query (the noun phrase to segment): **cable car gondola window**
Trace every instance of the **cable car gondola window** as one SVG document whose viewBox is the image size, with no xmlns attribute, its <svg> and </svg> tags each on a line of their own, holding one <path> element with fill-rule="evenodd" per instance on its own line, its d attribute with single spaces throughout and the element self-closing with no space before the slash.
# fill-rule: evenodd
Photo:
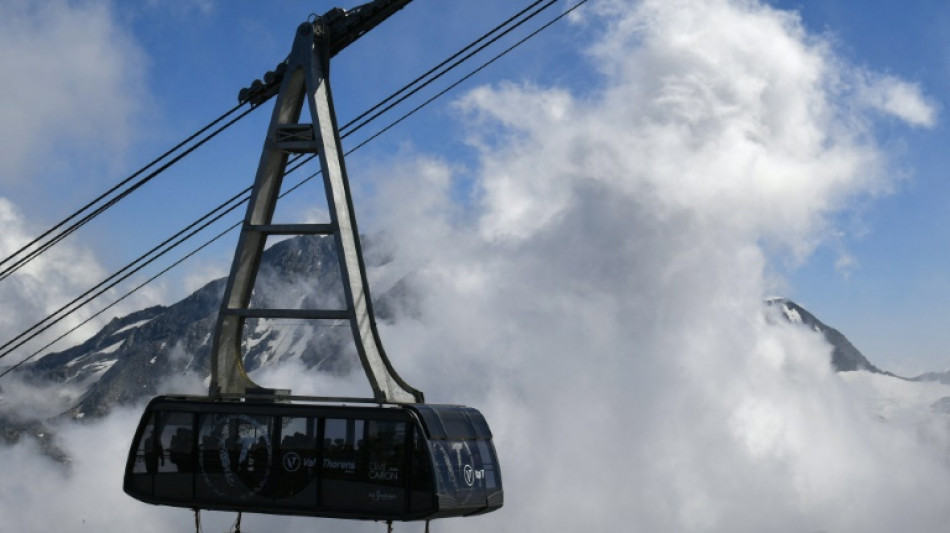
<svg viewBox="0 0 950 533">
<path fill-rule="evenodd" d="M 127 465 L 127 470 L 131 470 L 132 476 L 126 476 L 126 486 L 136 493 L 151 498 L 154 494 L 154 475 L 157 471 L 158 457 L 155 436 L 154 438 L 156 413 L 152 413 L 143 427 L 141 436 L 137 437 L 137 446 L 134 446 L 134 462 L 130 459 L 131 465 Z"/>
<path fill-rule="evenodd" d="M 193 508 L 379 520 L 411 520 L 461 516 L 489 512 L 503 506 L 502 480 L 489 429 L 479 411 L 466 407 L 419 404 L 374 407 L 302 404 L 254 404 L 210 402 L 203 399 L 160 397 L 150 402 L 136 432 L 127 463 L 125 485 L 126 492 L 145 502 Z"/>
<path fill-rule="evenodd" d="M 390 420 L 369 420 L 366 425 L 366 455 L 367 465 L 366 478 L 371 485 L 371 490 L 367 495 L 367 507 L 383 513 L 395 513 L 402 512 L 406 509 L 407 465 L 407 425 L 406 421 Z"/>
<path fill-rule="evenodd" d="M 429 446 L 419 426 L 415 426 L 412 432 L 411 463 L 409 475 L 411 476 L 411 490 L 409 495 L 411 512 L 423 512 L 434 508 L 436 504 L 433 494 L 433 476 Z"/>
<path fill-rule="evenodd" d="M 345 509 L 350 508 L 357 509 L 367 490 L 366 483 L 361 480 L 366 470 L 363 443 L 364 421 L 359 419 L 331 419 L 324 420 L 323 457 L 321 465 L 321 499 L 324 506 Z"/>
<path fill-rule="evenodd" d="M 145 425 L 142 436 L 138 441 L 139 445 L 136 450 L 134 462 L 132 466 L 132 472 L 137 475 L 146 474 L 152 474 L 157 472 L 157 457 L 154 436 L 154 430 L 156 414 L 152 413 Z"/>
<path fill-rule="evenodd" d="M 193 452 L 191 442 L 194 418 L 190 413 L 170 412 L 160 412 L 152 415 L 143 432 L 132 471 L 136 476 L 136 487 L 148 494 L 182 500 L 192 499 L 191 471 L 193 467 Z"/>
<path fill-rule="evenodd" d="M 317 502 L 317 475 L 320 450 L 317 445 L 320 441 L 318 424 L 319 419 L 311 417 L 281 417 L 281 423 L 278 449 L 275 458 L 270 493 L 275 499 L 275 505 L 297 507 L 315 507 Z"/>
<path fill-rule="evenodd" d="M 494 453 L 493 448 L 489 445 L 489 441 L 479 440 L 477 443 L 477 448 L 483 471 L 484 485 L 489 493 L 501 486 L 500 477 L 496 467 L 497 460 Z"/>
<path fill-rule="evenodd" d="M 211 501 L 218 500 L 228 502 L 269 503 L 264 498 L 264 490 L 272 470 L 273 446 L 272 437 L 273 417 L 269 416 L 226 413 L 212 413 L 199 415 L 198 444 L 198 474 L 196 478 L 197 497 L 202 500 Z"/>
<path fill-rule="evenodd" d="M 373 483 L 386 486 L 404 487 L 406 478 L 406 449 L 407 429 L 406 422 L 370 420 L 367 424 L 366 440 L 368 444 L 367 449 L 367 478 Z"/>
<path fill-rule="evenodd" d="M 194 470 L 193 437 L 193 431 L 194 417 L 192 413 L 176 412 L 170 412 L 165 415 L 166 421 L 164 429 L 161 433 L 161 443 L 166 456 L 165 465 L 159 465 L 159 472 L 172 472 L 189 473 Z"/>
</svg>

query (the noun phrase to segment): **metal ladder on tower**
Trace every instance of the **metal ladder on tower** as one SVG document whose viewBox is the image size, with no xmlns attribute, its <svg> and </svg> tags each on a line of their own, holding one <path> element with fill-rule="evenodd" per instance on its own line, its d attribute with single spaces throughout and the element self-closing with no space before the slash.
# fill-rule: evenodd
<svg viewBox="0 0 950 533">
<path fill-rule="evenodd" d="M 299 26 L 289 57 L 263 83 L 257 82 L 239 97 L 256 105 L 276 93 L 276 101 L 248 206 L 212 339 L 210 395 L 213 399 L 239 399 L 243 398 L 278 399 L 290 395 L 290 391 L 264 388 L 252 381 L 245 370 L 242 351 L 242 336 L 247 318 L 349 321 L 359 358 L 373 391 L 373 399 L 379 403 L 423 403 L 423 394 L 406 383 L 396 372 L 385 353 L 376 325 L 329 82 L 329 62 L 331 57 L 412 0 L 377 0 L 347 11 L 338 8 Z M 304 309 L 250 308 L 250 302 L 267 237 L 274 235 L 330 235 L 335 241 L 343 287 L 345 309 Z M 318 154 L 330 218 L 327 224 L 273 224 L 273 218 L 290 154 Z M 309 112 L 310 123 L 300 121 L 304 106 Z"/>
</svg>

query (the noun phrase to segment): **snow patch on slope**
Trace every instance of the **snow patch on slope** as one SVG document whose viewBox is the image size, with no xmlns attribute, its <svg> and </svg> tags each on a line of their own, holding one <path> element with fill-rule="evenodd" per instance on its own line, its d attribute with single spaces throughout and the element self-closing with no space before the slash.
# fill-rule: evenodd
<svg viewBox="0 0 950 533">
<path fill-rule="evenodd" d="M 892 376 L 864 371 L 840 372 L 839 376 L 855 394 L 866 405 L 868 412 L 881 419 L 892 423 L 912 425 L 925 422 L 933 418 L 935 412 L 939 412 L 935 407 L 945 398 L 950 397 L 950 385 L 934 382 L 915 382 Z"/>
<path fill-rule="evenodd" d="M 150 318 L 135 322 L 125 326 L 113 333 L 113 335 L 117 335 L 121 333 L 140 327 L 154 319 Z"/>
<path fill-rule="evenodd" d="M 124 338 L 104 348 L 76 358 L 64 364 L 67 368 L 72 367 L 87 359 L 97 355 L 107 355 L 115 352 L 122 346 L 125 341 Z"/>
</svg>

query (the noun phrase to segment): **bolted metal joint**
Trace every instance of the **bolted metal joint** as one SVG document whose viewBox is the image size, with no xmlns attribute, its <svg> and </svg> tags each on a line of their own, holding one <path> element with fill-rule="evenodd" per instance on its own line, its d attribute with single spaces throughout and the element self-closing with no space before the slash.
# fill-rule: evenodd
<svg viewBox="0 0 950 533">
<path fill-rule="evenodd" d="M 258 106 L 277 94 L 279 88 L 287 69 L 287 63 L 285 61 L 278 64 L 275 69 L 266 73 L 263 77 L 263 81 L 259 79 L 254 80 L 249 87 L 242 88 L 239 92 L 238 97 L 238 101 L 242 104 L 248 102 L 253 106 Z"/>
<path fill-rule="evenodd" d="M 315 34 L 319 31 L 320 22 L 322 17 L 317 16 L 311 21 L 305 22 L 298 26 L 297 31 L 299 35 L 304 36 L 312 33 Z"/>
</svg>

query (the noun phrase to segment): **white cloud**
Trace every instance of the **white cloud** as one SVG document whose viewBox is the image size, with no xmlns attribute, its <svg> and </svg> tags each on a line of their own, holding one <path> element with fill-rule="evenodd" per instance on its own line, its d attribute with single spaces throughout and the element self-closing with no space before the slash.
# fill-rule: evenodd
<svg viewBox="0 0 950 533">
<path fill-rule="evenodd" d="M 145 65 L 142 53 L 105 2 L 29 2 L 18 0 L 0 3 L 0 68 L 4 73 L 4 96 L 0 101 L 0 186 L 10 196 L 28 197 L 34 211 L 29 217 L 22 212 L 28 209 L 0 196 L 0 217 L 5 231 L 0 239 L 0 257 L 6 258 L 44 230 L 35 212 L 44 213 L 50 202 L 43 202 L 40 210 L 33 202 L 51 190 L 73 189 L 75 182 L 97 183 L 95 175 L 78 178 L 76 168 L 94 169 L 108 168 L 122 161 L 124 150 L 136 135 L 134 121 L 141 108 Z M 106 273 L 89 249 L 71 239 L 49 250 L 0 283 L 0 292 L 6 311 L 0 314 L 0 335 L 8 340 L 103 279 Z M 61 323 L 59 332 L 79 324 L 92 313 L 82 310 Z M 126 310 L 154 299 L 154 291 L 145 291 L 124 305 Z M 67 339 L 76 342 L 96 330 L 103 322 L 92 322 Z"/>
<path fill-rule="evenodd" d="M 857 266 L 854 256 L 849 253 L 845 250 L 840 250 L 834 264 L 835 270 L 838 273 L 846 279 Z"/>
<path fill-rule="evenodd" d="M 186 274 L 182 283 L 185 293 L 189 294 L 199 289 L 214 280 L 228 276 L 228 259 L 225 255 L 221 257 L 216 257 L 214 262 L 204 262 L 191 266 Z"/>
<path fill-rule="evenodd" d="M 152 305 L 161 300 L 164 295 L 157 287 L 146 287 L 98 317 L 92 315 L 122 295 L 114 289 L 106 291 L 102 301 L 97 301 L 64 316 L 60 311 L 64 306 L 68 309 L 75 309 L 74 301 L 82 301 L 86 293 L 105 279 L 109 275 L 88 247 L 65 240 L 32 259 L 0 282 L 0 298 L 5 304 L 0 316 L 0 339 L 12 347 L 27 338 L 19 336 L 28 330 L 37 336 L 0 360 L 3 366 L 16 363 L 62 335 L 66 336 L 41 354 L 80 343 L 98 331 L 111 318 Z M 30 223 L 10 201 L 0 197 L 0 224 L 5 229 L 0 236 L 0 258 L 6 259 L 30 241 L 43 230 Z M 48 317 L 55 314 L 54 318 L 62 318 L 55 325 L 41 332 L 34 326 L 42 321 L 41 328 L 49 326 Z M 26 255 L 21 254 L 0 266 L 0 271 L 12 267 Z"/>
<path fill-rule="evenodd" d="M 759 233 L 800 253 L 807 253 L 825 222 L 825 215 L 835 211 L 856 191 L 873 192 L 886 187 L 879 153 L 867 146 L 847 107 L 836 107 L 837 63 L 825 45 L 810 42 L 796 17 L 747 3 L 720 2 L 646 2 L 631 8 L 627 3 L 607 2 L 598 5 L 616 18 L 615 27 L 595 49 L 595 55 L 608 78 L 609 87 L 592 109 L 584 102 L 566 100 L 562 91 L 506 86 L 473 92 L 462 104 L 476 119 L 493 119 L 509 128 L 486 161 L 491 175 L 485 180 L 486 232 L 520 234 L 550 220 L 573 193 L 571 188 L 577 179 L 601 181 L 660 209 L 667 207 L 691 209 L 716 217 L 732 231 Z M 518 153 L 542 144 L 551 151 L 540 161 L 517 157 Z M 812 216 L 800 216 L 800 206 L 807 203 Z M 525 179 L 526 173 L 545 179 Z M 542 137 L 526 134 L 544 130 Z"/>
<path fill-rule="evenodd" d="M 5 73 L 4 98 L 0 100 L 0 122 L 4 127 L 0 132 L 0 184 L 23 184 L 35 177 L 38 170 L 56 164 L 62 173 L 70 172 L 64 160 L 74 157 L 89 157 L 90 152 L 107 161 L 113 152 L 121 150 L 134 135 L 132 116 L 139 108 L 143 68 L 143 58 L 128 34 L 114 18 L 107 3 L 58 1 L 37 3 L 17 0 L 0 4 L 0 69 Z M 56 158 L 47 157 L 56 152 Z"/>
<path fill-rule="evenodd" d="M 849 75 L 828 46 L 807 34 L 796 17 L 749 1 L 662 1 L 636 3 L 606 0 L 593 5 L 612 22 L 591 56 L 604 74 L 604 87 L 579 98 L 566 90 L 508 83 L 474 90 L 458 102 L 483 159 L 475 177 L 482 193 L 476 206 L 454 205 L 452 167 L 426 157 L 394 169 L 375 194 L 374 224 L 389 231 L 397 250 L 386 276 L 412 272 L 421 297 L 418 316 L 380 327 L 387 350 L 403 377 L 434 402 L 468 403 L 484 411 L 495 433 L 506 486 L 506 506 L 495 514 L 437 524 L 443 531 L 938 531 L 950 520 L 944 499 L 950 488 L 946 434 L 927 416 L 926 425 L 884 422 L 864 403 L 864 389 L 830 370 L 830 349 L 812 332 L 769 319 L 761 302 L 773 289 L 768 270 L 775 250 L 803 257 L 832 231 L 830 220 L 857 199 L 888 190 L 887 155 L 871 142 L 873 118 L 841 88 Z M 37 511 L 34 523 L 17 517 L 19 530 L 82 529 L 74 522 L 105 501 L 114 521 L 96 527 L 148 531 L 187 527 L 188 512 L 159 510 L 121 498 L 113 484 L 106 499 L 74 494 L 93 480 L 119 480 L 119 463 L 96 449 L 112 450 L 135 422 L 129 413 L 90 428 L 64 431 L 68 448 L 76 452 L 75 479 L 31 467 L 23 444 L 0 456 L 21 461 L 1 467 L 18 478 L 41 474 L 39 484 L 1 495 L 0 500 Z M 304 524 L 298 519 L 250 517 L 247 530 L 296 531 Z M 298 384 L 304 376 L 293 367 L 264 370 L 267 384 Z M 48 516 L 38 511 L 52 499 L 66 503 Z M 365 530 L 367 524 L 333 524 L 334 530 Z"/>
<path fill-rule="evenodd" d="M 76 403 L 84 391 L 82 387 L 69 384 L 27 384 L 20 380 L 15 373 L 5 377 L 0 392 L 0 415 L 10 420 L 23 421 L 41 420 L 57 416 L 71 407 Z"/>
<path fill-rule="evenodd" d="M 60 426 L 55 437 L 57 444 L 74 458 L 66 466 L 40 454 L 34 439 L 25 438 L 13 446 L 5 446 L 0 457 L 0 467 L 5 473 L 4 482 L 0 484 L 0 496 L 4 509 L 4 529 L 26 533 L 38 533 L 55 529 L 63 531 L 112 531 L 133 530 L 146 533 L 193 528 L 193 520 L 187 511 L 160 508 L 143 504 L 137 505 L 121 491 L 124 462 L 140 412 L 131 408 L 116 411 L 108 420 L 87 424 L 65 424 Z"/>
<path fill-rule="evenodd" d="M 5 312 L 0 313 L 0 330 L 5 342 L 60 308 L 83 291 L 96 284 L 105 276 L 105 272 L 88 250 L 64 243 L 50 249 L 25 265 L 5 280 L 0 281 L 0 295 L 5 305 Z M 4 229 L 0 242 L 0 256 L 6 258 L 29 242 L 35 230 L 24 221 L 21 213 L 7 200 L 0 198 L 0 222 Z M 85 311 L 71 315 L 63 321 L 63 330 L 77 325 L 90 315 Z M 91 324 L 82 328 L 69 338 L 75 342 L 94 332 L 97 325 Z M 4 269 L 13 266 L 15 260 L 4 264 Z M 40 337 L 48 339 L 52 336 L 47 334 Z M 4 363 L 16 362 L 8 359 Z"/>
<path fill-rule="evenodd" d="M 613 22 L 592 55 L 606 78 L 605 88 L 578 97 L 565 90 L 509 83 L 473 90 L 457 104 L 482 155 L 478 220 L 469 226 L 452 217 L 451 170 L 426 161 L 393 177 L 393 187 L 380 193 L 380 205 L 400 227 L 397 261 L 420 267 L 416 282 L 425 296 L 420 318 L 382 331 L 406 379 L 426 392 L 430 401 L 457 401 L 482 407 L 493 425 L 506 477 L 506 510 L 452 526 L 452 530 L 851 531 L 936 530 L 950 518 L 940 498 L 949 487 L 945 443 L 920 437 L 917 426 L 881 423 L 846 382 L 831 370 L 829 348 L 812 332 L 766 322 L 760 302 L 773 291 L 769 267 L 772 256 L 806 257 L 817 243 L 834 239 L 833 218 L 866 198 L 890 190 L 886 153 L 872 142 L 874 118 L 848 87 L 859 80 L 826 43 L 807 34 L 796 16 L 748 2 L 607 2 L 596 4 Z"/>
<path fill-rule="evenodd" d="M 208 16 L 214 13 L 218 7 L 215 0 L 181 0 L 170 2 L 163 0 L 148 0 L 147 4 L 150 8 L 170 11 L 177 16 L 181 17 L 194 16 L 195 13 L 202 16 Z"/>
<path fill-rule="evenodd" d="M 936 124 L 937 112 L 932 102 L 923 95 L 920 87 L 916 84 L 907 82 L 889 75 L 870 74 L 862 85 L 858 89 L 860 97 L 865 104 L 884 113 L 891 115 L 915 126 L 926 127 L 932 127 Z"/>
</svg>

